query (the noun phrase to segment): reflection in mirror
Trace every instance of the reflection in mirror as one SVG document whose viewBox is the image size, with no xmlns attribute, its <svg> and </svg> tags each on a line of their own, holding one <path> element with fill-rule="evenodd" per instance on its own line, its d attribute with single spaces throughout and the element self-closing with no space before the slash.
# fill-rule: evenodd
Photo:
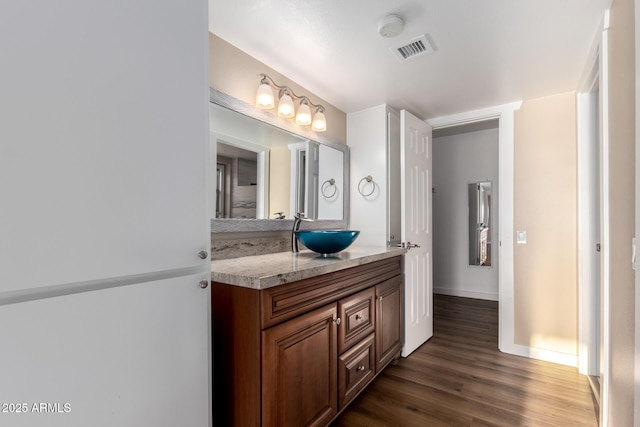
<svg viewBox="0 0 640 427">
<path fill-rule="evenodd" d="M 484 182 L 477 182 L 468 184 L 469 230 L 469 265 L 482 266 L 491 266 L 491 244 L 490 237 L 492 184 L 489 180 Z"/>
<path fill-rule="evenodd" d="M 215 218 L 264 219 L 291 219 L 296 212 L 304 212 L 308 218 L 319 219 L 344 220 L 344 170 L 345 154 L 341 150 L 313 141 L 216 104 L 210 103 L 210 121 L 212 132 L 212 141 L 217 145 Z"/>
<path fill-rule="evenodd" d="M 218 140 L 217 145 L 216 180 L 216 218 L 257 218 L 257 210 L 258 160 L 258 153 L 233 146 Z"/>
</svg>

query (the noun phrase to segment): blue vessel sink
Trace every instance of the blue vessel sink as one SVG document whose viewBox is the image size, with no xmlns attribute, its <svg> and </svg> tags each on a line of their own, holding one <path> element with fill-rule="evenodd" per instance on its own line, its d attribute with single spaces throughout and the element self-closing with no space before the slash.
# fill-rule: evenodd
<svg viewBox="0 0 640 427">
<path fill-rule="evenodd" d="M 313 251 L 324 255 L 337 253 L 349 247 L 356 239 L 361 231 L 347 230 L 304 230 L 295 232 L 296 237 L 309 249 Z"/>
</svg>

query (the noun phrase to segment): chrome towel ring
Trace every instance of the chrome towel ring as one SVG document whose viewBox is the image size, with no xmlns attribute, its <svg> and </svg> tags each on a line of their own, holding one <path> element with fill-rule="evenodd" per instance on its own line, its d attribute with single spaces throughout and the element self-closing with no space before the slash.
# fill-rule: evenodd
<svg viewBox="0 0 640 427">
<path fill-rule="evenodd" d="M 358 184 L 358 191 L 363 197 L 367 197 L 372 195 L 375 190 L 376 185 L 375 184 L 371 175 L 368 175 L 361 179 Z M 367 184 L 371 184 L 371 190 L 366 193 L 362 190 L 365 188 Z M 365 182 L 364 184 L 362 183 Z"/>
<path fill-rule="evenodd" d="M 337 191 L 337 187 L 335 184 L 335 179 L 328 179 L 322 184 L 321 189 L 322 196 L 328 199 L 330 199 L 336 195 Z M 326 194 L 330 191 L 330 187 L 333 187 L 333 191 L 330 194 Z"/>
</svg>

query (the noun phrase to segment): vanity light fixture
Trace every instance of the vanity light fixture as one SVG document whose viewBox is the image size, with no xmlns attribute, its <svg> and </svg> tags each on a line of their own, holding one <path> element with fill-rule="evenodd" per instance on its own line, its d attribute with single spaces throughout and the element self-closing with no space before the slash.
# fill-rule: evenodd
<svg viewBox="0 0 640 427">
<path fill-rule="evenodd" d="M 324 106 L 313 104 L 307 96 L 299 96 L 290 88 L 286 86 L 281 86 L 277 84 L 266 74 L 258 74 L 261 78 L 260 84 L 256 96 L 256 106 L 262 109 L 271 109 L 275 107 L 275 99 L 273 93 L 273 88 L 277 89 L 279 100 L 277 106 L 277 115 L 284 118 L 294 118 L 297 124 L 303 126 L 311 125 L 311 129 L 317 132 L 321 132 L 326 131 L 327 126 L 326 119 L 324 114 L 325 110 Z M 294 99 L 301 102 L 296 114 L 294 103 Z M 311 107 L 315 108 L 315 113 L 312 119 Z"/>
<path fill-rule="evenodd" d="M 285 118 L 292 118 L 295 114 L 295 110 L 292 98 L 286 90 L 285 90 L 283 94 L 280 96 L 280 100 L 278 104 L 278 108 L 277 110 L 278 116 Z"/>
<path fill-rule="evenodd" d="M 263 78 L 258 89 L 256 96 L 256 104 L 259 108 L 264 109 L 271 109 L 275 107 L 274 96 L 273 91 L 266 78 Z"/>
<path fill-rule="evenodd" d="M 300 102 L 300 106 L 298 109 L 296 116 L 296 123 L 300 125 L 310 125 L 312 121 L 311 120 L 311 114 L 310 109 L 305 99 Z"/>
<path fill-rule="evenodd" d="M 313 126 L 311 126 L 314 131 L 319 132 L 326 131 L 326 119 L 324 113 L 323 114 L 324 110 L 323 108 L 318 108 L 313 118 L 312 125 Z"/>
</svg>

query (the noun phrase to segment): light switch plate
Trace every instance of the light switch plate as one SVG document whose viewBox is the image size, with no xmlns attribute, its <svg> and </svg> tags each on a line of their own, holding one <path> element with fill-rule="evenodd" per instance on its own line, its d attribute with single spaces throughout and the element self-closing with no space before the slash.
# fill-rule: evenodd
<svg viewBox="0 0 640 427">
<path fill-rule="evenodd" d="M 527 243 L 526 230 L 517 230 L 516 235 L 517 233 L 517 244 L 525 244 Z"/>
</svg>

